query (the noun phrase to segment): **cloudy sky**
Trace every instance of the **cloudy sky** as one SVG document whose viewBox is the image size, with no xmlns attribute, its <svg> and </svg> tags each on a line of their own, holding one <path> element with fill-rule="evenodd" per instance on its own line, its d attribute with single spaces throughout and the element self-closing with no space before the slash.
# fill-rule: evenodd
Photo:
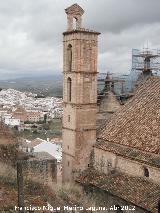
<svg viewBox="0 0 160 213">
<path fill-rule="evenodd" d="M 85 12 L 83 19 L 83 26 L 87 28 L 96 30 L 102 33 L 99 39 L 99 55 L 98 70 L 101 72 L 108 70 L 112 72 L 129 72 L 131 67 L 131 54 L 132 48 L 142 48 L 148 46 L 152 48 L 160 48 L 160 0 L 75 0 L 77 1 L 69 0 L 1 0 L 0 5 L 0 80 L 3 79 L 26 76 L 49 75 L 62 72 L 62 58 L 63 54 L 62 43 L 62 32 L 66 30 L 66 16 L 64 9 L 74 3 L 77 3 L 84 8 Z"/>
</svg>

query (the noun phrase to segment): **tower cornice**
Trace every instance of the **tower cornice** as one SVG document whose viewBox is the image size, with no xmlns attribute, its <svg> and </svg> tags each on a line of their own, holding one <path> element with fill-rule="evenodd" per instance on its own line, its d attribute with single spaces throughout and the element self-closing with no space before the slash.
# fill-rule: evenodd
<svg viewBox="0 0 160 213">
<path fill-rule="evenodd" d="M 76 74 L 89 75 L 96 75 L 100 72 L 93 72 L 79 71 L 75 71 L 73 70 L 72 72 L 64 71 L 63 73 L 68 75 L 71 74 Z"/>
<path fill-rule="evenodd" d="M 76 29 L 77 30 L 72 30 L 64 32 L 63 31 L 63 35 L 74 34 L 80 33 L 91 34 L 99 35 L 102 33 L 98 32 L 95 31 L 82 28 L 78 30 Z"/>
<path fill-rule="evenodd" d="M 80 133 L 86 131 L 96 131 L 96 126 L 94 129 L 93 127 L 89 128 L 76 128 L 74 129 L 63 126 L 62 125 L 62 129 L 63 129 L 75 132 L 79 132 Z"/>
<path fill-rule="evenodd" d="M 73 103 L 63 102 L 63 105 L 67 105 L 68 104 L 72 106 L 73 107 L 78 108 L 82 108 L 84 106 L 90 106 L 92 108 L 93 107 L 97 107 L 97 102 L 93 103 Z"/>
</svg>

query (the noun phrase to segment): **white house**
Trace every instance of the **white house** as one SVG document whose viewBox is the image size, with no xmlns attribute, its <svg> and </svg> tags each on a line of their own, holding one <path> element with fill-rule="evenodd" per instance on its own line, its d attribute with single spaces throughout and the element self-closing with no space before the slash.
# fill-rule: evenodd
<svg viewBox="0 0 160 213">
<path fill-rule="evenodd" d="M 60 144 L 54 144 L 50 142 L 43 140 L 43 142 L 35 146 L 34 147 L 34 152 L 47 152 L 58 160 L 56 161 L 59 162 L 62 160 L 62 148 Z"/>
<path fill-rule="evenodd" d="M 4 123 L 7 125 L 12 127 L 16 126 L 20 126 L 20 119 L 11 118 L 5 117 Z"/>
</svg>

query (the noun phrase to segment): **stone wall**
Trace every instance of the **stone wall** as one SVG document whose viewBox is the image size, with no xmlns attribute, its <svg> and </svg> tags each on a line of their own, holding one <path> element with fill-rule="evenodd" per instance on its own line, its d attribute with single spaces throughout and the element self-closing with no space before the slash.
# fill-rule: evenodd
<svg viewBox="0 0 160 213">
<path fill-rule="evenodd" d="M 57 181 L 57 161 L 56 159 L 50 160 L 45 160 L 31 159 L 29 160 L 24 160 L 22 161 L 23 167 L 23 173 L 24 177 L 34 179 L 46 184 L 47 183 L 52 183 Z"/>
<path fill-rule="evenodd" d="M 94 148 L 94 165 L 95 169 L 106 174 L 113 170 L 116 170 L 129 175 L 139 177 L 143 177 L 148 179 L 154 182 L 159 184 L 160 182 L 160 170 L 156 167 L 151 166 L 144 163 L 144 164 L 137 161 L 132 160 L 124 157 L 118 156 L 115 154 L 111 152 L 106 151 L 96 148 Z M 145 177 L 144 174 L 144 168 L 147 168 L 149 172 L 149 177 Z"/>
<path fill-rule="evenodd" d="M 23 172 L 24 176 L 32 179 L 33 178 L 34 178 L 42 182 L 49 183 L 56 182 L 57 180 L 57 160 L 55 159 L 49 160 L 51 159 L 41 159 L 31 158 L 27 155 L 25 153 L 19 152 L 18 151 L 17 145 L 7 144 L 9 145 L 0 145 L 0 161 L 2 164 L 9 165 L 15 168 L 16 168 L 17 164 L 17 160 L 21 158 L 21 157 L 25 160 L 22 160 L 23 166 Z"/>
</svg>

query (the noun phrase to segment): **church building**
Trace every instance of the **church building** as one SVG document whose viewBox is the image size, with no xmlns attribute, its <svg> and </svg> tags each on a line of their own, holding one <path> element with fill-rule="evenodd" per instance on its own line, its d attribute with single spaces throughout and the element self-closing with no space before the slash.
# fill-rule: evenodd
<svg viewBox="0 0 160 213">
<path fill-rule="evenodd" d="M 63 33 L 64 39 L 64 76 L 63 95 L 64 103 L 63 126 L 63 182 L 70 182 L 74 180 L 85 187 L 91 187 L 95 193 L 99 191 L 99 198 L 102 194 L 101 202 L 107 206 L 115 206 L 115 212 L 127 212 L 145 213 L 147 212 L 160 213 L 160 77 L 150 76 L 143 82 L 137 88 L 133 98 L 129 100 L 126 104 L 119 107 L 113 115 L 103 123 L 100 127 L 96 128 L 97 112 L 97 55 L 98 43 L 97 41 L 99 33 L 82 28 L 81 23 L 84 11 L 79 5 L 75 4 L 65 10 L 67 15 L 68 25 L 67 31 Z M 73 25 L 74 19 L 76 24 L 75 29 Z M 108 210 L 107 212 L 113 212 L 112 210 Z"/>
<path fill-rule="evenodd" d="M 92 159 L 93 167 L 85 171 L 77 180 L 80 184 L 93 186 L 106 192 L 106 196 L 102 198 L 109 205 L 125 206 L 129 206 L 130 210 L 123 212 L 131 212 L 131 208 L 135 205 L 135 213 L 143 213 L 150 212 L 159 213 L 160 209 L 160 77 L 148 77 L 138 88 L 133 98 L 125 104 L 122 108 L 112 115 L 111 119 L 101 126 L 97 131 L 97 138 L 96 143 L 93 148 L 94 153 Z M 108 199 L 112 196 L 112 199 Z"/>
</svg>

